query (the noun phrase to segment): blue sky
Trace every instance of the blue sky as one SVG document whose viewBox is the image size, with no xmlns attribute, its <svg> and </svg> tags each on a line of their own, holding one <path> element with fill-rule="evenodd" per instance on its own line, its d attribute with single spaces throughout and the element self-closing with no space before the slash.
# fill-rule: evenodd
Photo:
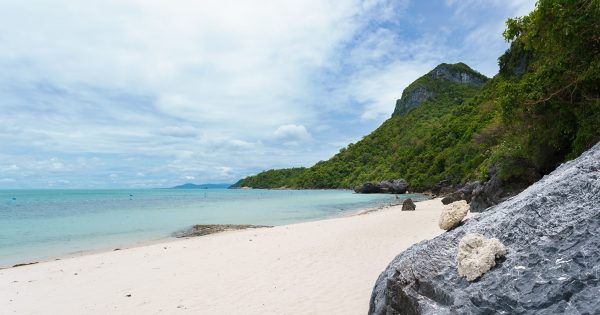
<svg viewBox="0 0 600 315">
<path fill-rule="evenodd" d="M 505 19 L 532 11 L 535 1 L 499 0 L 394 1 L 376 0 L 232 1 L 167 1 L 145 0 L 104 1 L 14 1 L 0 0 L 0 188 L 66 188 L 165 187 L 186 182 L 230 182 L 265 169 L 311 165 L 329 158 L 342 147 L 359 140 L 389 118 L 405 86 L 440 63 L 462 61 L 490 77 L 497 73 L 497 57 L 508 47 L 501 36 Z"/>
</svg>

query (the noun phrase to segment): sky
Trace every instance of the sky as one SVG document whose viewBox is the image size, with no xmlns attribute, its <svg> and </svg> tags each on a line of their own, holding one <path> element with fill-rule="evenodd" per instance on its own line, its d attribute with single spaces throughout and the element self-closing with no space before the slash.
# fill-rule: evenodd
<svg viewBox="0 0 600 315">
<path fill-rule="evenodd" d="M 168 187 L 183 183 L 230 183 L 267 169 L 306 166 L 328 159 L 346 145 L 360 140 L 389 118 L 404 87 L 441 63 L 464 62 L 489 77 L 498 73 L 497 58 L 509 47 L 501 36 L 506 18 L 528 14 L 536 6 L 533 0 L 395 0 L 334 0 L 270 1 L 112 0 L 94 1 L 64 0 L 44 1 L 22 0 L 0 0 L 0 184 L 0 188 L 145 188 Z"/>
</svg>

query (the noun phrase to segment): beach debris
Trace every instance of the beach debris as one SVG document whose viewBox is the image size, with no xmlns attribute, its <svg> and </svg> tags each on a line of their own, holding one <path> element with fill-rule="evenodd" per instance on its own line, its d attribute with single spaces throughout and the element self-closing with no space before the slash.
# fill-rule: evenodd
<svg viewBox="0 0 600 315">
<path fill-rule="evenodd" d="M 124 296 L 128 297 L 132 297 L 132 294 L 127 294 Z"/>
<path fill-rule="evenodd" d="M 416 209 L 416 205 L 415 204 L 411 198 L 407 198 L 409 199 L 404 200 L 402 206 L 402 211 L 413 211 Z"/>
<path fill-rule="evenodd" d="M 461 240 L 458 247 L 457 262 L 457 267 L 459 275 L 464 276 L 469 281 L 474 281 L 496 265 L 496 259 L 506 255 L 507 251 L 506 247 L 498 239 L 494 238 L 489 239 L 482 235 L 477 233 L 472 233 L 464 236 Z"/>
<path fill-rule="evenodd" d="M 447 205 L 443 209 L 438 224 L 441 229 L 445 230 L 449 230 L 455 227 L 460 224 L 460 223 L 467 214 L 469 210 L 469 206 L 466 201 L 460 200 Z"/>
<path fill-rule="evenodd" d="M 13 265 L 13 269 L 15 267 L 27 266 L 28 265 L 38 264 L 40 262 L 30 262 L 28 263 L 22 263 Z"/>
</svg>

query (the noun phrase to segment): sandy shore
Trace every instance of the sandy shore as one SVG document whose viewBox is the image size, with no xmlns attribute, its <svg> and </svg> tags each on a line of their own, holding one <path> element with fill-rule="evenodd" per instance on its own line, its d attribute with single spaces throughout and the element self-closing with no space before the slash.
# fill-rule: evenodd
<svg viewBox="0 0 600 315">
<path fill-rule="evenodd" d="M 442 232 L 436 225 L 442 206 L 440 199 L 418 202 L 416 211 L 402 212 L 399 205 L 367 214 L 277 227 L 235 231 L 83 256 L 0 270 L 0 309 L 3 314 L 164 314 L 182 313 L 197 314 L 366 314 L 372 288 L 378 275 L 397 254 L 414 243 L 434 237 Z"/>
</svg>

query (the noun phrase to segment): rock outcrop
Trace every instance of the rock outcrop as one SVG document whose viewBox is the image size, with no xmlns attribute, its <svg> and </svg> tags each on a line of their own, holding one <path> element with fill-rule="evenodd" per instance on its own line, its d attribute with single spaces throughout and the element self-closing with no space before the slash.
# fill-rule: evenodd
<svg viewBox="0 0 600 315">
<path fill-rule="evenodd" d="M 448 81 L 455 83 L 463 84 L 472 85 L 480 87 L 484 85 L 488 80 L 487 78 L 471 69 L 464 63 L 460 63 L 455 65 L 451 65 L 443 63 L 439 65 L 431 71 L 428 75 L 432 77 Z"/>
<path fill-rule="evenodd" d="M 483 75 L 475 71 L 463 63 L 451 64 L 442 63 L 435 68 L 426 75 L 424 80 L 417 80 L 403 91 L 401 98 L 396 101 L 396 106 L 393 115 L 404 115 L 413 108 L 417 107 L 426 102 L 434 98 L 437 94 L 435 88 L 431 88 L 431 84 L 427 79 L 439 82 L 447 82 L 456 84 L 469 85 L 477 87 L 483 86 L 489 79 Z"/>
<path fill-rule="evenodd" d="M 409 199 L 404 200 L 402 206 L 402 211 L 412 211 L 416 210 L 416 206 L 412 199 L 411 198 L 407 198 Z"/>
<path fill-rule="evenodd" d="M 478 189 L 483 185 L 479 181 L 467 182 L 463 187 L 462 187 L 454 192 L 448 194 L 442 199 L 442 203 L 446 205 L 460 200 L 464 200 L 468 203 L 471 203 L 472 195 L 473 191 Z"/>
<path fill-rule="evenodd" d="M 401 99 L 396 100 L 396 106 L 397 114 L 401 115 L 407 113 L 409 110 L 422 104 L 434 97 L 436 93 L 426 88 L 426 86 L 422 85 L 416 87 L 406 94 L 406 96 L 403 94 Z"/>
<path fill-rule="evenodd" d="M 460 200 L 447 205 L 443 209 L 438 224 L 441 229 L 445 230 L 449 230 L 459 225 L 466 216 L 469 210 L 469 206 L 466 201 Z"/>
<path fill-rule="evenodd" d="M 469 281 L 474 281 L 496 265 L 496 259 L 504 256 L 507 251 L 505 246 L 496 238 L 488 239 L 481 234 L 473 233 L 463 237 L 459 243 L 457 257 L 457 270 L 460 276 L 464 276 Z"/>
<path fill-rule="evenodd" d="M 490 179 L 483 184 L 473 187 L 470 204 L 472 212 L 480 212 L 494 205 L 498 204 L 522 191 L 538 180 L 541 176 L 531 162 L 525 159 L 519 158 L 503 158 L 491 167 L 489 174 Z M 503 168 L 513 169 L 508 175 L 503 174 Z M 514 168 L 520 170 L 515 173 Z"/>
<path fill-rule="evenodd" d="M 431 193 L 435 196 L 444 196 L 449 194 L 455 192 L 457 188 L 453 185 L 451 180 L 447 179 L 439 182 L 434 185 L 431 189 Z"/>
<path fill-rule="evenodd" d="M 431 240 L 418 243 L 396 257 L 377 280 L 371 297 L 369 314 L 600 314 L 600 305 L 597 301 L 600 288 L 600 256 L 598 252 L 600 245 L 600 143 L 575 160 L 567 162 L 516 196 L 466 221 L 462 225 Z M 456 256 L 460 240 L 468 233 L 479 233 L 488 238 L 498 238 L 508 249 L 508 253 L 497 265 L 474 282 L 469 282 L 457 273 Z"/>
<path fill-rule="evenodd" d="M 502 158 L 490 168 L 489 175 L 489 180 L 483 183 L 476 181 L 469 182 L 461 186 L 452 185 L 449 181 L 443 181 L 435 185 L 432 189 L 432 193 L 445 196 L 442 200 L 442 204 L 448 204 L 460 200 L 464 200 L 471 204 L 471 212 L 480 212 L 505 200 L 516 195 L 538 180 L 541 176 L 537 169 L 529 160 L 521 158 Z M 503 169 L 509 169 L 509 171 L 503 171 Z"/>
<path fill-rule="evenodd" d="M 374 182 L 369 182 L 355 187 L 354 190 L 357 193 L 366 193 L 364 194 L 373 193 L 380 193 L 401 194 L 405 194 L 409 186 L 407 182 L 402 179 L 397 179 L 395 180 L 391 180 L 383 181 L 378 183 Z"/>
</svg>

